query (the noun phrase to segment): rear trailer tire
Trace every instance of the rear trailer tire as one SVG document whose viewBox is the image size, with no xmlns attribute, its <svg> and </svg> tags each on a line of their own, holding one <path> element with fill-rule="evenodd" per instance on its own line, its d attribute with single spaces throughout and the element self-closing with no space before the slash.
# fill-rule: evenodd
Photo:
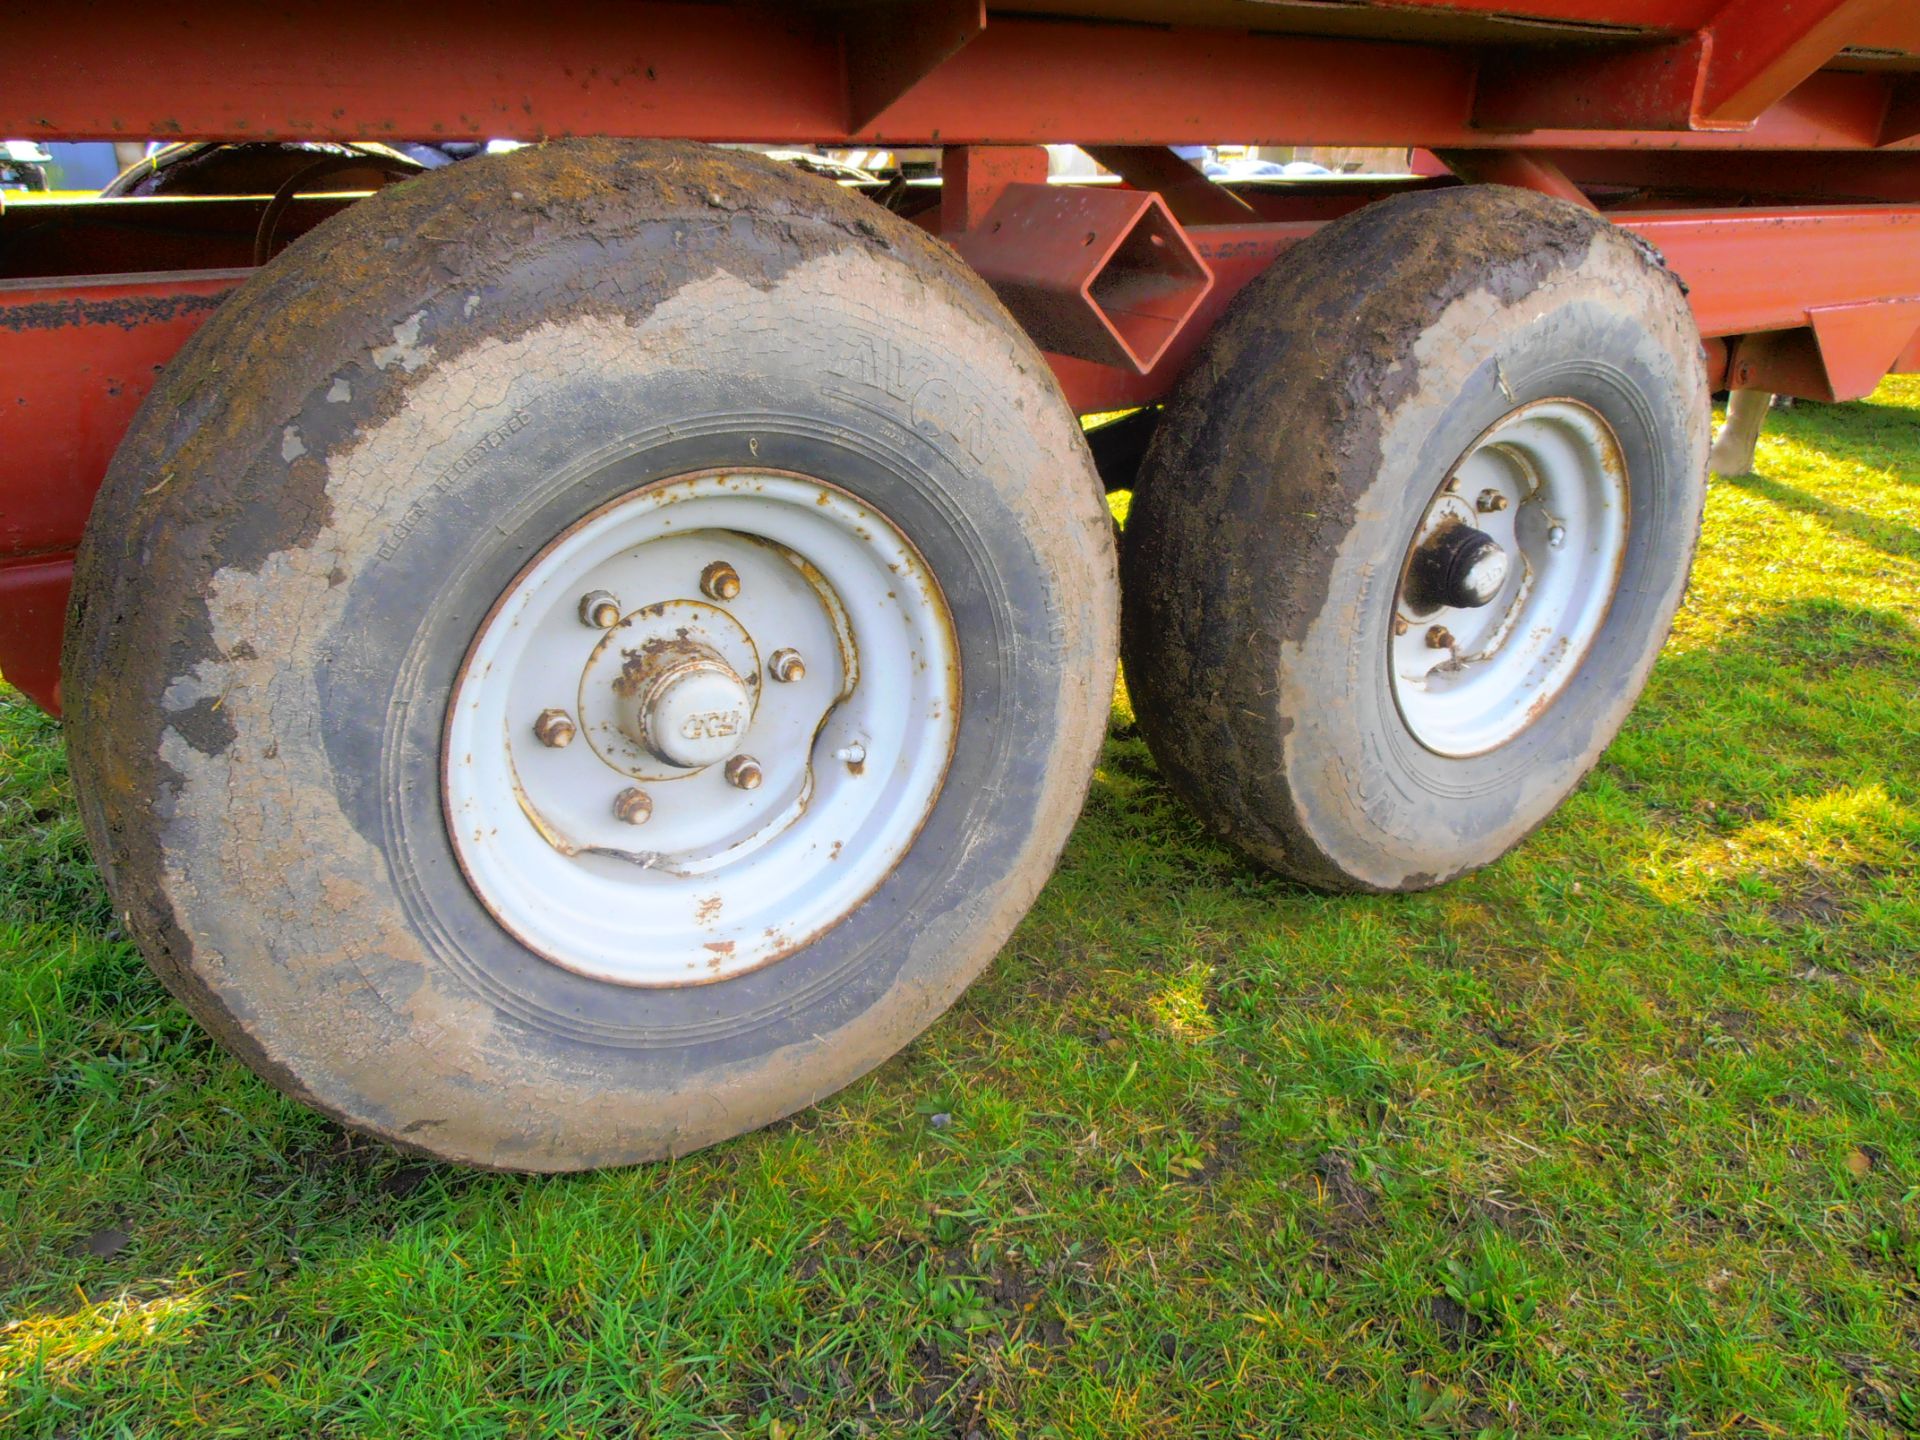
<svg viewBox="0 0 1920 1440">
<path fill-rule="evenodd" d="M 1108 517 L 1085 445 L 1042 360 L 986 290 L 936 242 L 831 184 L 767 162 L 687 145 L 573 142 L 477 160 L 372 198 L 305 237 L 239 291 L 176 358 L 115 458 L 80 556 L 66 658 L 71 752 L 87 828 L 119 909 L 160 974 L 206 1025 L 273 1083 L 352 1125 L 452 1161 L 564 1171 L 682 1153 L 769 1122 L 838 1089 L 895 1051 L 948 1006 L 1002 944 L 1045 881 L 1084 798 L 1112 692 L 1118 598 Z"/>
<path fill-rule="evenodd" d="M 1318 232 L 1239 297 L 1170 402 L 1142 469 L 1123 552 L 1124 667 L 1140 725 L 1165 776 L 1207 823 L 1258 862 L 1327 890 L 1407 891 L 1436 884 L 1497 859 L 1543 821 L 1594 764 L 1629 712 L 1670 629 L 1698 536 L 1711 412 L 1700 344 L 1679 283 L 1640 241 L 1581 208 L 1513 189 L 1472 187 L 1380 201 Z"/>
</svg>

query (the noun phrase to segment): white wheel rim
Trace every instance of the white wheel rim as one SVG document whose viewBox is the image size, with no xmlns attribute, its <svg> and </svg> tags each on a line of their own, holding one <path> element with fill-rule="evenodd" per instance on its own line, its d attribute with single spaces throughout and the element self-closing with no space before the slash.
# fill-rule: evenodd
<svg viewBox="0 0 1920 1440">
<path fill-rule="evenodd" d="M 1548 400 L 1519 407 L 1485 432 L 1455 467 L 1421 519 L 1403 564 L 1388 647 L 1391 685 L 1402 719 L 1419 743 L 1440 756 L 1465 757 L 1486 753 L 1513 740 L 1541 717 L 1578 672 L 1604 624 L 1618 585 L 1628 537 L 1629 503 L 1625 457 L 1609 425 L 1590 407 L 1570 400 Z M 1424 550 L 1471 531 L 1488 535 L 1505 557 L 1505 575 L 1492 599 L 1478 606 L 1438 603 L 1413 580 Z"/>
<path fill-rule="evenodd" d="M 511 585 L 480 628 L 455 685 L 446 730 L 442 775 L 449 832 L 471 888 L 500 924 L 534 952 L 571 971 L 628 986 L 672 986 L 723 980 L 766 965 L 806 945 L 850 914 L 897 866 L 931 810 L 947 771 L 960 716 L 960 668 L 949 608 L 923 558 L 890 522 L 843 490 L 792 474 L 714 472 L 653 485 L 608 504 L 562 533 Z M 738 593 L 702 587 L 713 565 L 732 567 Z M 586 613 L 606 603 L 618 622 L 600 629 Z M 558 744 L 549 711 L 563 716 L 573 733 Z M 741 788 L 749 759 L 760 771 L 755 788 Z"/>
</svg>

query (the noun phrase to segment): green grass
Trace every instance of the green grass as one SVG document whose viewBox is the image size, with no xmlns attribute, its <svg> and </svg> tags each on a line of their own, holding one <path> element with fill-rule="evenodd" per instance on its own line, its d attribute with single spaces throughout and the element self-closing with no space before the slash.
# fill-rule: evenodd
<svg viewBox="0 0 1920 1440">
<path fill-rule="evenodd" d="M 1056 879 L 988 976 L 929 1034 L 866 1081 L 784 1124 L 675 1164 L 557 1180 L 475 1175 L 394 1156 L 283 1100 L 206 1041 L 116 931 L 76 825 L 55 725 L 9 696 L 0 715 L 0 1436 L 647 1436 L 1898 1435 L 1920 1426 L 1920 1058 L 1920 381 L 1892 381 L 1872 403 L 1776 414 L 1755 476 L 1715 484 L 1692 595 L 1644 703 L 1605 761 L 1558 818 L 1504 864 L 1433 894 L 1395 899 L 1324 899 L 1257 872 L 1205 836 L 1162 786 L 1121 701 L 1091 800 Z"/>
</svg>

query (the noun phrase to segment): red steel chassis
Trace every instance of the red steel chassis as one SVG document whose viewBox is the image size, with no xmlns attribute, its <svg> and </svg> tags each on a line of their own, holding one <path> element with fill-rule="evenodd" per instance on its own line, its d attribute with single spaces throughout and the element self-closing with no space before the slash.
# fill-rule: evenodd
<svg viewBox="0 0 1920 1440">
<path fill-rule="evenodd" d="M 1716 383 L 1832 400 L 1862 397 L 1889 371 L 1920 368 L 1920 7 L 1898 0 L 899 0 L 766 6 L 720 3 L 428 4 L 382 7 L 208 3 L 158 10 L 107 0 L 49 16 L 0 81 L 0 137 L 35 139 L 530 139 L 584 133 L 758 143 L 943 146 L 945 188 L 917 219 L 956 244 L 1047 349 L 1070 401 L 1082 413 L 1146 404 L 1165 394 L 1234 293 L 1322 223 L 1399 187 L 1467 182 L 1521 185 L 1596 208 L 1653 243 L 1687 283 Z M 74 548 L 112 451 L 162 365 L 249 270 L 261 200 L 130 200 L 11 207 L 0 219 L 0 673 L 52 710 L 59 705 L 58 652 Z M 1433 160 L 1426 178 L 1219 187 L 1202 181 L 1163 147 L 1215 142 L 1414 147 Z M 1125 182 L 1105 189 L 1047 189 L 1040 141 L 1082 143 Z M 308 199 L 281 217 L 283 234 L 315 224 L 340 203 Z"/>
</svg>

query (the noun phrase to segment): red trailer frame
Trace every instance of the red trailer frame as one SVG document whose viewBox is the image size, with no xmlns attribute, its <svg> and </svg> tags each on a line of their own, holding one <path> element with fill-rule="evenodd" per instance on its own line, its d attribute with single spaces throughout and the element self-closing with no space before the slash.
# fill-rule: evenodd
<svg viewBox="0 0 1920 1440">
<path fill-rule="evenodd" d="M 0 134 L 34 139 L 543 138 L 572 134 L 946 147 L 949 184 L 942 205 L 920 217 L 991 277 L 1045 344 L 1072 403 L 1084 413 L 1147 404 L 1165 394 L 1236 291 L 1321 223 L 1392 188 L 1378 183 L 1247 187 L 1237 195 L 1167 163 L 1167 144 L 1216 141 L 1419 146 L 1460 179 L 1522 186 L 1595 206 L 1655 244 L 1687 282 L 1716 382 L 1833 400 L 1865 395 L 1887 371 L 1920 364 L 1920 10 L 1888 0 L 1525 0 L 1386 0 L 1365 4 L 1118 0 L 906 0 L 898 5 L 584 4 L 560 18 L 498 3 L 355 9 L 210 3 L 167 14 L 105 0 L 78 22 L 49 27 L 0 93 Z M 0 215 L 0 389 L 12 396 L 10 442 L 0 454 L 0 670 L 44 705 L 59 709 L 58 650 L 73 549 L 107 460 L 158 368 L 246 272 L 254 202 L 183 203 L 160 220 L 149 203 L 100 201 Z M 1035 208 L 1061 205 L 1039 189 L 1034 141 L 1085 143 L 1152 206 L 1093 190 L 1111 231 L 1095 262 L 1114 260 L 1144 220 L 1175 241 L 1180 275 L 1128 279 L 1159 297 L 1138 350 L 1096 303 L 1102 265 L 980 239 L 979 222 L 996 203 L 1041 236 Z M 303 202 L 283 222 L 295 234 L 333 207 Z"/>
</svg>

